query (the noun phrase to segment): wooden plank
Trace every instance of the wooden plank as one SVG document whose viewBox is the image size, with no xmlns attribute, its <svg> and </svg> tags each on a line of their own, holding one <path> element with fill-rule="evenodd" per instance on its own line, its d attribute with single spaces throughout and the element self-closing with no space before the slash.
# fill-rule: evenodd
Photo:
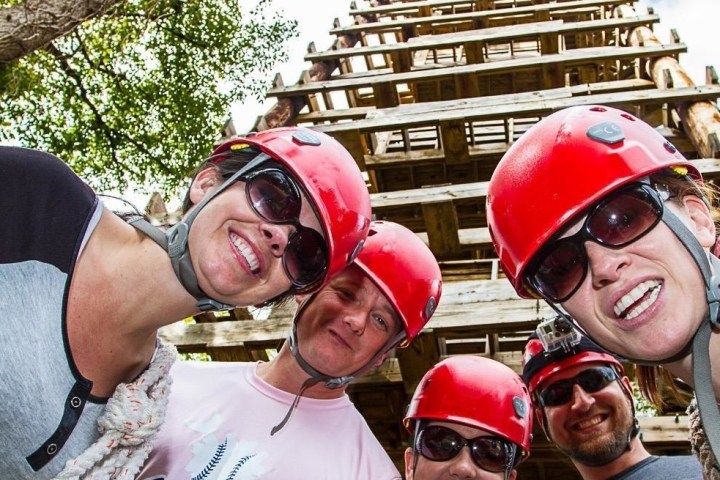
<svg viewBox="0 0 720 480">
<path fill-rule="evenodd" d="M 441 259 L 457 255 L 460 251 L 460 243 L 458 235 L 459 224 L 455 207 L 451 201 L 442 202 L 423 203 L 422 207 L 424 222 L 426 228 L 429 245 L 435 256 Z"/>
<path fill-rule="evenodd" d="M 395 85 L 389 82 L 376 82 L 372 84 L 375 107 L 378 108 L 389 108 L 398 106 L 400 103 L 399 97 L 396 90 Z"/>
<path fill-rule="evenodd" d="M 342 49 L 336 49 L 306 54 L 304 61 L 315 62 L 334 60 L 356 56 L 365 56 L 375 54 L 391 54 L 395 52 L 410 52 L 427 49 L 437 49 L 473 43 L 492 43 L 517 41 L 530 38 L 538 38 L 549 35 L 567 35 L 614 29 L 627 29 L 643 25 L 651 25 L 659 22 L 659 17 L 655 15 L 644 15 L 635 17 L 589 20 L 564 24 L 557 21 L 527 23 L 467 31 L 466 33 L 458 33 L 435 35 L 426 35 L 415 38 L 411 41 L 400 43 L 372 45 Z"/>
<path fill-rule="evenodd" d="M 373 210 L 379 210 L 407 205 L 415 205 L 434 202 L 447 202 L 471 199 L 485 199 L 489 182 L 472 182 L 460 184 L 443 186 L 427 187 L 416 189 L 374 193 L 370 195 Z M 720 159 L 698 159 L 692 161 L 704 176 L 716 176 L 720 174 Z M 476 232 L 473 234 L 483 236 L 482 232 Z"/>
<path fill-rule="evenodd" d="M 400 30 L 405 27 L 442 22 L 446 23 L 468 21 L 479 21 L 490 18 L 527 15 L 531 15 L 540 10 L 550 10 L 550 12 L 571 10 L 576 8 L 601 7 L 608 7 L 627 3 L 627 0 L 578 0 L 580 1 L 556 2 L 546 4 L 507 8 L 501 8 L 438 16 L 414 17 L 388 21 L 367 23 L 362 25 L 349 25 L 331 29 L 329 34 L 339 36 L 354 33 L 379 31 Z"/>
<path fill-rule="evenodd" d="M 469 162 L 469 146 L 465 129 L 465 122 L 462 120 L 455 120 L 440 123 L 440 133 L 442 149 L 445 155 L 447 165 L 461 164 Z"/>
<path fill-rule="evenodd" d="M 438 348 L 438 340 L 432 330 L 425 330 L 419 334 L 411 344 L 407 348 L 397 349 L 395 353 L 398 360 L 398 366 L 400 369 L 405 391 L 410 396 L 422 377 L 431 367 L 440 360 L 440 354 Z"/>
<path fill-rule="evenodd" d="M 424 9 L 429 9 L 467 5 L 472 6 L 476 0 L 426 0 L 427 1 L 401 2 L 394 2 L 388 5 L 383 5 L 361 8 L 363 9 L 351 9 L 349 15 L 368 15 L 372 14 L 379 15 L 395 15 L 401 13 L 405 15 L 416 13 Z"/>
<path fill-rule="evenodd" d="M 609 59 L 618 60 L 627 60 L 637 58 L 652 58 L 676 55 L 688 51 L 685 43 L 655 46 L 635 47 L 593 47 L 565 51 L 561 53 L 528 58 L 518 58 L 496 62 L 445 67 L 420 68 L 407 72 L 399 73 L 365 72 L 351 76 L 339 76 L 333 79 L 296 85 L 275 87 L 266 94 L 270 97 L 289 97 L 314 93 L 370 87 L 374 83 L 381 81 L 397 84 L 404 83 L 418 83 L 432 80 L 436 81 L 458 75 L 497 75 L 505 73 L 515 73 L 525 70 L 536 70 L 544 66 L 560 65 L 564 68 L 591 63 L 596 64 Z"/>
<path fill-rule="evenodd" d="M 420 114 L 415 113 L 410 115 L 402 111 L 403 106 L 397 107 L 393 113 L 371 119 L 360 120 L 350 124 L 339 124 L 315 127 L 319 130 L 333 134 L 350 129 L 365 132 L 433 125 L 438 125 L 444 121 L 463 119 L 467 121 L 477 121 L 506 118 L 512 116 L 547 115 L 555 111 L 572 106 L 599 104 L 617 107 L 627 105 L 660 105 L 667 102 L 674 103 L 708 100 L 716 100 L 720 95 L 720 85 L 706 85 L 672 89 L 657 89 L 585 96 L 574 96 L 566 98 L 508 103 L 504 101 L 498 105 L 487 105 L 493 97 L 482 97 L 483 108 L 479 108 L 475 105 L 476 99 L 466 99 L 454 102 L 459 108 L 447 108 Z M 422 105 L 429 106 L 431 102 Z"/>
<path fill-rule="evenodd" d="M 359 131 L 355 129 L 349 129 L 332 136 L 339 142 L 349 151 L 358 164 L 359 168 L 362 170 L 366 170 L 366 166 L 364 164 L 364 159 L 365 155 L 368 151 L 368 148 L 363 137 L 361 136 Z"/>
</svg>

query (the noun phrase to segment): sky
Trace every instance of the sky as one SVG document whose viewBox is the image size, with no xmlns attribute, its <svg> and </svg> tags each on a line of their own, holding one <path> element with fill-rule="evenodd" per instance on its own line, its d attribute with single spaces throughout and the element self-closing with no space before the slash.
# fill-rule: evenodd
<svg viewBox="0 0 720 480">
<path fill-rule="evenodd" d="M 646 12 L 648 6 L 652 6 L 662 21 L 653 28 L 657 37 L 663 44 L 670 41 L 670 28 L 675 28 L 682 42 L 688 45 L 688 53 L 680 55 L 680 62 L 696 84 L 701 85 L 705 83 L 705 65 L 714 65 L 720 74 L 720 32 L 718 32 L 717 19 L 720 12 L 720 2 L 716 0 L 639 0 L 634 6 L 641 15 Z M 333 26 L 333 22 L 336 17 L 343 26 L 352 24 L 353 20 L 348 14 L 350 7 L 350 0 L 273 0 L 274 7 L 299 23 L 300 36 L 292 41 L 289 46 L 289 60 L 277 67 L 275 71 L 281 74 L 285 85 L 291 85 L 296 83 L 302 71 L 309 68 L 310 64 L 303 60 L 309 42 L 314 42 L 318 51 L 328 50 L 335 39 L 327 33 Z M 249 130 L 255 122 L 256 117 L 263 114 L 276 102 L 274 98 L 261 103 L 251 100 L 232 105 L 231 111 L 236 130 L 242 132 Z M 359 7 L 370 4 L 367 0 L 356 0 Z M 254 0 L 240 0 L 241 5 L 250 5 Z"/>
</svg>

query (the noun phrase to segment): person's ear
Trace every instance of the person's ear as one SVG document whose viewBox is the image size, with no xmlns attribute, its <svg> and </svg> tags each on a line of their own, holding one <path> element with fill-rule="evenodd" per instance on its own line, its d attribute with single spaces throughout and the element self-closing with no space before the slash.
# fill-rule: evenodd
<svg viewBox="0 0 720 480">
<path fill-rule="evenodd" d="M 716 237 L 716 228 L 710 211 L 706 203 L 701 199 L 694 195 L 686 195 L 682 200 L 683 205 L 688 214 L 690 221 L 689 226 L 702 246 L 706 248 L 711 248 L 715 245 Z"/>
<path fill-rule="evenodd" d="M 216 169 L 211 167 L 208 167 L 198 172 L 191 185 L 189 193 L 191 202 L 195 204 L 199 203 L 205 196 L 208 192 L 218 185 L 219 181 Z"/>
<path fill-rule="evenodd" d="M 517 476 L 517 470 L 513 469 L 510 474 L 508 478 L 508 480 L 515 480 Z"/>
<path fill-rule="evenodd" d="M 632 392 L 633 391 L 632 386 L 628 377 L 626 376 L 622 376 L 621 379 L 622 382 L 628 390 L 630 392 Z"/>
<path fill-rule="evenodd" d="M 413 472 L 412 470 L 414 459 L 413 451 L 411 447 L 407 447 L 404 453 L 405 469 L 405 480 L 413 480 Z"/>
<path fill-rule="evenodd" d="M 375 362 L 374 367 L 378 367 L 384 362 L 388 355 L 388 352 L 386 352 Z"/>
</svg>

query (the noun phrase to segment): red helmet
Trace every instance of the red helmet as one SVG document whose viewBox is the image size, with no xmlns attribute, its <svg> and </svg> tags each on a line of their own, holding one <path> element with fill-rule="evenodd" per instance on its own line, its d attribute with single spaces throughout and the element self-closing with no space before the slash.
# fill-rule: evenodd
<svg viewBox="0 0 720 480">
<path fill-rule="evenodd" d="M 409 432 L 413 433 L 415 421 L 419 419 L 454 422 L 489 431 L 520 446 L 522 459 L 529 456 L 532 427 L 531 399 L 527 388 L 520 377 L 512 369 L 501 363 L 484 357 L 469 355 L 458 355 L 439 362 L 423 376 L 410 402 L 404 423 Z"/>
<path fill-rule="evenodd" d="M 522 282 L 528 264 L 539 249 L 569 221 L 614 189 L 667 167 L 684 166 L 692 177 L 701 178 L 699 172 L 659 133 L 646 123 L 623 111 L 603 106 L 575 106 L 552 114 L 532 127 L 506 152 L 495 170 L 488 186 L 487 203 L 487 217 L 491 236 L 505 273 L 520 296 L 528 298 L 532 296 Z"/>
<path fill-rule="evenodd" d="M 605 351 L 586 337 L 582 336 L 579 344 L 575 346 L 573 350 L 566 354 L 547 355 L 541 340 L 533 332 L 524 348 L 522 360 L 523 368 L 523 379 L 532 394 L 551 376 L 558 372 L 583 364 L 598 362 L 613 365 L 622 377 L 624 374 L 624 368 L 619 360 Z"/>
<path fill-rule="evenodd" d="M 259 149 L 287 168 L 302 186 L 312 202 L 321 223 L 328 248 L 329 261 L 328 270 L 322 282 L 314 286 L 313 290 L 321 287 L 334 275 L 346 267 L 359 253 L 367 234 L 371 217 L 371 208 L 369 194 L 361 173 L 351 154 L 336 140 L 324 133 L 303 128 L 287 127 L 268 130 L 244 137 L 236 137 L 222 143 L 212 152 L 213 157 L 231 150 L 233 146 L 250 145 Z"/>
<path fill-rule="evenodd" d="M 391 303 L 403 322 L 406 336 L 403 344 L 406 345 L 413 340 L 431 318 L 440 300 L 442 289 L 441 271 L 435 258 L 430 250 L 417 235 L 405 227 L 394 222 L 375 221 L 371 223 L 366 243 L 355 262 L 382 292 Z"/>
</svg>

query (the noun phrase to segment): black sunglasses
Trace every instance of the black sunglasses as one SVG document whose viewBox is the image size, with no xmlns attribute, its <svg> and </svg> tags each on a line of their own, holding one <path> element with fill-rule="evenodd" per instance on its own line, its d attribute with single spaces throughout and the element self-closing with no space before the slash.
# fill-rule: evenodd
<svg viewBox="0 0 720 480">
<path fill-rule="evenodd" d="M 605 388 L 614 381 L 620 379 L 615 369 L 609 366 L 600 366 L 585 370 L 581 372 L 573 378 L 560 380 L 553 383 L 541 390 L 538 394 L 538 399 L 543 407 L 552 407 L 562 405 L 570 401 L 573 397 L 573 387 L 577 384 L 587 393 L 595 393 Z"/>
<path fill-rule="evenodd" d="M 660 222 L 663 212 L 663 200 L 658 192 L 646 184 L 633 183 L 610 194 L 591 208 L 580 230 L 573 235 L 552 241 L 538 252 L 530 266 L 525 278 L 531 287 L 548 300 L 559 303 L 565 301 L 575 293 L 586 277 L 588 269 L 588 259 L 584 243 L 589 240 L 608 247 L 621 248 L 639 239 L 650 231 Z"/>
<path fill-rule="evenodd" d="M 277 224 L 289 224 L 294 226 L 295 230 L 289 237 L 282 259 L 284 270 L 292 282 L 294 290 L 301 290 L 309 287 L 321 280 L 326 273 L 329 263 L 327 243 L 321 234 L 316 230 L 303 226 L 299 221 L 302 204 L 302 199 L 298 185 L 289 174 L 279 168 L 269 167 L 253 171 L 241 177 L 245 184 L 245 189 L 249 204 L 255 213 L 266 221 Z"/>
<path fill-rule="evenodd" d="M 513 467 L 516 448 L 513 443 L 494 436 L 483 436 L 472 439 L 466 439 L 454 430 L 443 426 L 434 425 L 425 428 L 418 433 L 415 450 L 428 460 L 440 462 L 449 460 L 457 456 L 466 445 L 470 448 L 471 457 L 475 464 L 482 469 L 491 472 L 503 472 Z"/>
</svg>

